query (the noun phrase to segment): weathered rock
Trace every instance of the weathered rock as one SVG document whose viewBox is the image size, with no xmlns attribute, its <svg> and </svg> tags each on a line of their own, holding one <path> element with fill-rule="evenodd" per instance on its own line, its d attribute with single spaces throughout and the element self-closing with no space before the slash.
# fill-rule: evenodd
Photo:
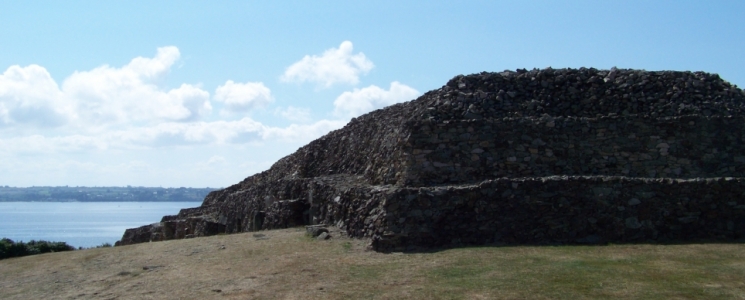
<svg viewBox="0 0 745 300">
<path fill-rule="evenodd" d="M 331 235 L 327 232 L 321 232 L 316 238 L 319 240 L 326 240 L 331 238 Z"/>
<path fill-rule="evenodd" d="M 711 240 L 731 240 L 745 238 L 745 126 L 745 92 L 710 73 L 692 72 L 547 68 L 456 76 L 440 89 L 430 91 L 414 101 L 393 105 L 353 119 L 349 124 L 314 141 L 274 164 L 270 169 L 220 191 L 211 192 L 200 207 L 182 210 L 177 216 L 165 216 L 160 223 L 127 230 L 118 245 L 215 234 L 240 232 L 314 224 L 336 225 L 351 237 L 371 237 L 374 250 L 386 251 L 428 247 L 486 244 L 543 244 Z"/>
<path fill-rule="evenodd" d="M 327 233 L 329 232 L 327 228 L 323 225 L 314 225 L 312 226 L 306 226 L 306 230 L 308 235 L 312 237 L 317 237 L 323 233 Z"/>
</svg>

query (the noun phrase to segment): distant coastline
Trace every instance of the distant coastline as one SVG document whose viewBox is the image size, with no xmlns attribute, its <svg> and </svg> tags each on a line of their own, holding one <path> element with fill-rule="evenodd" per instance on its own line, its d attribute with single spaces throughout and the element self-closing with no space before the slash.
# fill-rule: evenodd
<svg viewBox="0 0 745 300">
<path fill-rule="evenodd" d="M 217 188 L 189 188 L 185 187 L 173 188 L 131 186 L 121 187 L 92 187 L 48 186 L 19 187 L 0 186 L 0 202 L 193 202 L 202 201 L 209 192 L 219 189 Z"/>
</svg>

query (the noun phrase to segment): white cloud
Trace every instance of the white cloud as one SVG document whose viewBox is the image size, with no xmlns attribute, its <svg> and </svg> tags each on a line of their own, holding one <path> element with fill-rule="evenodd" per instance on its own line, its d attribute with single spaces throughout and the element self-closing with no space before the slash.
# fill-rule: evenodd
<svg viewBox="0 0 745 300">
<path fill-rule="evenodd" d="M 284 128 L 274 127 L 268 127 L 263 130 L 261 134 L 262 138 L 266 140 L 277 140 L 289 142 L 298 142 L 307 143 L 324 135 L 333 130 L 341 128 L 347 123 L 347 121 L 333 120 L 321 120 L 314 123 L 300 125 L 296 123 Z"/>
<path fill-rule="evenodd" d="M 30 65 L 26 67 L 10 66 L 0 77 L 0 127 L 11 127 L 20 131 L 35 127 L 57 127 L 69 125 L 79 130 L 103 130 L 112 125 L 129 125 L 136 123 L 180 122 L 197 120 L 210 113 L 212 109 L 209 99 L 209 93 L 194 85 L 184 84 L 177 88 L 166 90 L 156 84 L 170 69 L 180 55 L 177 47 L 161 47 L 154 58 L 137 57 L 121 68 L 117 68 L 104 65 L 89 71 L 77 71 L 65 79 L 60 87 L 50 75 L 46 69 L 37 65 Z"/>
<path fill-rule="evenodd" d="M 288 82 L 314 82 L 325 87 L 329 87 L 337 83 L 358 84 L 360 74 L 367 74 L 375 65 L 361 52 L 353 55 L 353 44 L 349 41 L 345 41 L 340 44 L 339 48 L 332 48 L 327 50 L 320 56 L 313 55 L 311 56 L 307 55 L 286 69 L 285 73 L 281 76 L 281 80 Z"/>
<path fill-rule="evenodd" d="M 198 84 L 182 84 L 166 88 L 162 83 L 181 55 L 177 47 L 161 47 L 153 57 L 136 57 L 122 67 L 103 65 L 90 70 L 76 71 L 58 84 L 44 67 L 36 65 L 8 67 L 0 76 L 0 158 L 0 170 L 24 169 L 23 178 L 13 182 L 36 182 L 53 179 L 57 182 L 66 182 L 71 178 L 90 184 L 105 178 L 152 179 L 156 181 L 167 177 L 173 182 L 188 172 L 183 168 L 204 168 L 228 182 L 246 175 L 248 169 L 240 167 L 243 158 L 259 159 L 263 164 L 250 167 L 250 171 L 260 171 L 294 148 L 344 126 L 349 118 L 387 105 L 412 99 L 419 94 L 416 90 L 394 81 L 388 90 L 373 86 L 342 93 L 334 103 L 337 120 L 312 121 L 310 108 L 290 106 L 275 109 L 273 114 L 295 123 L 287 126 L 269 126 L 247 117 L 221 120 L 209 116 L 213 109 L 211 101 L 220 102 L 221 114 L 239 113 L 268 106 L 274 101 L 272 91 L 261 82 L 236 82 L 229 80 L 215 89 L 213 96 Z M 373 68 L 373 64 L 361 53 L 353 53 L 352 42 L 344 42 L 337 48 L 329 49 L 321 55 L 307 56 L 287 69 L 283 79 L 288 81 L 313 82 L 326 87 L 340 83 L 357 84 L 360 76 Z M 222 166 L 232 166 L 229 177 Z M 181 157 L 194 158 L 179 165 Z M 222 155 L 203 156 L 206 151 Z"/>
<path fill-rule="evenodd" d="M 261 141 L 261 132 L 266 128 L 262 124 L 246 117 L 240 120 L 230 121 L 197 122 L 185 123 L 171 122 L 158 124 L 151 127 L 143 127 L 120 131 L 111 132 L 102 138 L 112 143 L 117 144 L 121 143 L 122 148 L 128 145 L 135 145 L 149 147 L 155 147 L 189 145 L 212 144 L 243 143 Z"/>
<path fill-rule="evenodd" d="M 281 140 L 290 142 L 307 141 L 317 138 L 335 129 L 340 128 L 347 122 L 323 120 L 311 124 L 303 125 L 294 124 L 287 127 L 273 127 L 264 125 L 246 117 L 240 120 L 231 121 L 196 122 L 190 123 L 166 123 L 147 128 L 142 128 L 112 133 L 104 138 L 112 144 L 124 143 L 120 146 L 133 145 L 139 145 L 151 147 L 182 145 L 215 144 L 239 144 Z"/>
<path fill-rule="evenodd" d="M 176 46 L 167 46 L 158 48 L 156 57 L 151 59 L 149 58 L 138 57 L 131 60 L 129 64 L 122 69 L 132 72 L 142 78 L 156 79 L 169 71 L 171 66 L 180 58 L 180 52 Z"/>
<path fill-rule="evenodd" d="M 89 71 L 75 72 L 62 83 L 62 91 L 67 99 L 75 104 L 78 115 L 82 122 L 86 123 L 103 125 L 142 121 L 146 122 L 163 121 L 192 121 L 210 113 L 212 108 L 209 99 L 209 93 L 195 86 L 188 84 L 183 84 L 178 88 L 165 91 L 158 87 L 155 82 L 169 71 L 174 62 L 179 58 L 180 54 L 176 46 L 158 48 L 156 58 L 149 58 L 137 57 L 128 64 L 121 68 L 115 68 L 105 65 Z"/>
<path fill-rule="evenodd" d="M 238 144 L 260 143 L 270 141 L 277 141 L 297 143 L 310 141 L 345 125 L 345 121 L 322 120 L 311 124 L 299 125 L 295 124 L 285 127 L 273 127 L 264 125 L 249 118 L 233 121 L 193 122 L 189 123 L 175 122 L 163 123 L 148 127 L 141 127 L 81 135 L 73 135 L 50 137 L 39 135 L 33 135 L 20 137 L 0 138 L 0 152 L 6 155 L 19 154 L 40 154 L 80 152 L 95 150 L 115 150 L 119 149 L 130 150 L 138 149 L 142 150 L 163 147 Z"/>
<path fill-rule="evenodd" d="M 226 163 L 226 159 L 222 156 L 217 155 L 210 157 L 208 161 L 207 162 L 208 165 L 217 164 L 224 164 Z"/>
<path fill-rule="evenodd" d="M 335 109 L 334 114 L 340 117 L 356 117 L 365 113 L 394 104 L 411 100 L 420 95 L 419 91 L 395 81 L 391 83 L 388 91 L 374 85 L 364 88 L 342 93 L 334 102 Z"/>
<path fill-rule="evenodd" d="M 273 101 L 270 89 L 266 87 L 263 83 L 259 82 L 236 83 L 229 79 L 224 85 L 217 87 L 214 98 L 217 101 L 225 103 L 225 112 L 244 112 L 258 108 L 264 107 Z"/>
<path fill-rule="evenodd" d="M 83 154 L 92 151 L 144 150 L 162 147 L 191 147 L 203 145 L 250 144 L 270 141 L 301 142 L 309 141 L 344 125 L 344 122 L 323 120 L 312 124 L 277 127 L 266 126 L 249 118 L 231 121 L 221 120 L 207 122 L 198 120 L 212 110 L 209 93 L 196 86 L 187 84 L 166 91 L 153 83 L 166 74 L 180 55 L 176 47 L 158 48 L 158 54 L 153 58 L 136 58 L 119 69 L 105 65 L 89 71 L 76 72 L 67 78 L 60 88 L 44 67 L 36 65 L 24 67 L 12 66 L 0 75 L 0 130 L 0 152 L 6 157 L 21 155 L 48 155 L 62 153 L 74 153 Z M 239 111 L 264 106 L 272 101 L 271 91 L 261 83 L 238 83 L 229 81 L 216 89 L 215 100 L 225 102 L 224 110 Z M 284 117 L 296 121 L 310 121 L 310 109 L 291 107 L 277 112 Z M 55 131 L 24 130 L 36 126 L 56 126 L 63 129 Z"/>
<path fill-rule="evenodd" d="M 106 150 L 109 146 L 109 142 L 105 139 L 93 136 L 74 135 L 51 137 L 47 137 L 40 135 L 31 135 L 27 136 L 0 139 L 0 153 L 5 153 L 5 155 L 10 155 L 14 153 L 33 154 L 50 154 L 58 152 L 77 152 L 93 150 Z"/>
<path fill-rule="evenodd" d="M 8 68 L 0 77 L 0 127 L 23 125 L 29 125 L 43 127 L 54 127 L 64 124 L 72 118 L 73 112 L 69 103 L 63 102 L 62 93 L 46 69 L 37 65 L 31 65 L 24 67 L 15 65 Z"/>
<path fill-rule="evenodd" d="M 283 109 L 278 107 L 273 114 L 278 115 L 290 121 L 297 122 L 307 122 L 311 120 L 311 110 L 308 108 L 300 108 L 292 106 Z"/>
</svg>

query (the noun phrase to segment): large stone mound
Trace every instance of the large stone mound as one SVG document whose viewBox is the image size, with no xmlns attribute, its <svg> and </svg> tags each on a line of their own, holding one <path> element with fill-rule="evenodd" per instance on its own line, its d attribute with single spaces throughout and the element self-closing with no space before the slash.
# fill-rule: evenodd
<svg viewBox="0 0 745 300">
<path fill-rule="evenodd" d="M 118 246 L 142 242 L 323 223 L 343 228 L 351 237 L 372 237 L 374 249 L 383 251 L 446 246 L 489 244 L 546 244 L 571 243 L 729 241 L 745 238 L 745 92 L 712 74 L 668 71 L 651 72 L 636 70 L 550 69 L 456 76 L 444 86 L 410 102 L 389 106 L 354 119 L 347 125 L 312 142 L 274 164 L 269 170 L 249 177 L 239 183 L 208 195 L 200 207 L 182 210 L 177 216 L 165 216 L 161 222 L 126 231 Z"/>
</svg>

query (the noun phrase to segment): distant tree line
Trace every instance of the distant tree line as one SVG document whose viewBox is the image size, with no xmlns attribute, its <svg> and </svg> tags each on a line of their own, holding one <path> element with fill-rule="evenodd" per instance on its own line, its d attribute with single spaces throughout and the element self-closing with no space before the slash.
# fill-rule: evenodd
<svg viewBox="0 0 745 300">
<path fill-rule="evenodd" d="M 45 253 L 67 251 L 75 250 L 75 248 L 64 242 L 52 242 L 40 240 L 41 241 L 36 241 L 32 240 L 27 243 L 21 242 L 14 242 L 13 240 L 6 238 L 2 238 L 0 241 L 0 259 L 25 256 Z"/>
<path fill-rule="evenodd" d="M 4 186 L 0 186 L 0 202 L 17 201 L 68 201 L 91 202 L 177 202 L 202 201 L 209 192 L 217 190 L 213 188 L 187 188 L 183 187 L 177 188 L 145 187 L 70 187 L 66 186 L 50 187 L 28 187 L 24 188 Z"/>
<path fill-rule="evenodd" d="M 20 241 L 16 242 L 8 238 L 2 238 L 0 241 L 0 259 L 25 256 L 46 253 L 68 251 L 76 250 L 77 249 L 76 248 L 64 242 L 52 242 L 41 240 L 37 241 L 33 240 L 27 243 Z M 95 248 L 106 248 L 113 247 L 113 245 L 109 243 L 103 243 L 103 244 L 93 247 L 88 248 L 80 247 L 77 250 L 81 250 Z"/>
</svg>

